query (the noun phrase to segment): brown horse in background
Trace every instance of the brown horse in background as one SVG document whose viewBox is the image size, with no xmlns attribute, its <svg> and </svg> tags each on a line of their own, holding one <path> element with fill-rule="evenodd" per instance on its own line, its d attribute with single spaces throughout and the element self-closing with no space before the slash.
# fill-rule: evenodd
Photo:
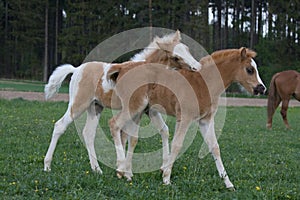
<svg viewBox="0 0 300 200">
<path fill-rule="evenodd" d="M 291 97 L 292 96 L 299 101 L 300 101 L 300 73 L 294 70 L 287 70 L 289 71 L 285 71 L 277 73 L 272 77 L 269 90 L 268 99 L 268 106 L 267 110 L 268 114 L 267 128 L 271 129 L 272 127 L 272 120 L 274 113 L 276 109 L 279 105 L 282 100 L 282 105 L 281 110 L 280 112 L 284 122 L 285 125 L 289 130 L 290 126 L 287 119 L 287 111 L 289 103 L 289 101 Z"/>
</svg>

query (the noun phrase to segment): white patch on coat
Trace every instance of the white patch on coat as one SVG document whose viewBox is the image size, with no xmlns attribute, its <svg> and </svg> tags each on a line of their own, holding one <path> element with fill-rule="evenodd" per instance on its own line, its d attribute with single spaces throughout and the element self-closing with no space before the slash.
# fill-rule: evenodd
<svg viewBox="0 0 300 200">
<path fill-rule="evenodd" d="M 105 63 L 107 64 L 104 64 L 103 68 L 103 72 L 104 72 L 101 79 L 102 79 L 102 87 L 104 91 L 104 93 L 106 93 L 113 89 L 115 87 L 115 83 L 111 80 L 107 80 L 107 74 L 110 69 L 112 66 L 113 65 L 109 63 Z"/>
<path fill-rule="evenodd" d="M 85 64 L 81 64 L 73 74 L 71 77 L 71 80 L 69 86 L 69 105 L 72 105 L 75 98 L 77 94 L 79 86 L 79 84 L 82 78 L 83 72 L 88 63 L 83 63 Z"/>
</svg>

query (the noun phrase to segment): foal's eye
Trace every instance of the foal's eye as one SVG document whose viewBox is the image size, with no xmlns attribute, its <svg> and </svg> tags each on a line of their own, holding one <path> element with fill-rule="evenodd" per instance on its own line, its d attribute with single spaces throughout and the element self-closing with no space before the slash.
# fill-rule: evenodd
<svg viewBox="0 0 300 200">
<path fill-rule="evenodd" d="M 177 62 L 180 60 L 178 57 L 173 57 L 173 59 L 176 63 Z"/>
<path fill-rule="evenodd" d="M 254 68 L 252 67 L 247 67 L 246 70 L 249 75 L 253 75 L 254 73 Z"/>
</svg>

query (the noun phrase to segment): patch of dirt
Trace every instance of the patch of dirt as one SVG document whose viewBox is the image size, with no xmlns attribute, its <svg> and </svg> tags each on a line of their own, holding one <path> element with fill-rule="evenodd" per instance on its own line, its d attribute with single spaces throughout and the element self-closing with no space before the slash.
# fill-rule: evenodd
<svg viewBox="0 0 300 200">
<path fill-rule="evenodd" d="M 267 99 L 253 98 L 237 98 L 227 97 L 225 98 L 221 97 L 219 103 L 220 101 L 220 105 L 235 106 L 256 106 L 260 107 L 267 106 Z M 0 98 L 5 99 L 12 99 L 21 98 L 27 100 L 34 101 L 32 100 L 41 101 L 45 101 L 44 94 L 45 93 L 37 92 L 29 92 L 9 91 L 0 91 Z M 61 101 L 68 102 L 69 96 L 68 94 L 56 94 L 55 96 L 48 101 Z M 294 99 L 290 101 L 289 106 L 291 107 L 300 106 L 300 102 L 299 102 Z"/>
<path fill-rule="evenodd" d="M 0 91 L 0 98 L 5 99 L 15 99 L 20 98 L 31 101 L 37 100 L 35 101 L 46 101 L 44 95 L 44 93 L 38 92 L 30 92 L 12 91 Z M 63 101 L 67 102 L 69 98 L 69 95 L 67 94 L 55 94 L 53 98 L 48 101 Z"/>
</svg>

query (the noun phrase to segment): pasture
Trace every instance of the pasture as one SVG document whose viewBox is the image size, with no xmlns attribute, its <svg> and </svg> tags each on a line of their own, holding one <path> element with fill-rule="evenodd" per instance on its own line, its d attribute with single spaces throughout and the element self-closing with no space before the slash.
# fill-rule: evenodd
<svg viewBox="0 0 300 200">
<path fill-rule="evenodd" d="M 43 92 L 44 92 L 44 87 L 45 83 L 38 81 L 15 80 L 9 79 L 0 79 L 0 90 L 18 91 Z M 63 83 L 61 87 L 59 92 L 66 93 L 68 93 L 68 84 Z"/>
<path fill-rule="evenodd" d="M 300 113 L 300 108 L 289 108 L 288 115 L 292 130 L 286 130 L 283 124 L 278 109 L 275 114 L 272 132 L 266 129 L 266 107 L 228 107 L 224 126 L 219 141 L 223 161 L 231 180 L 236 188 L 235 192 L 227 191 L 223 182 L 219 177 L 213 160 L 209 154 L 203 159 L 198 159 L 198 152 L 203 141 L 199 133 L 189 148 L 175 163 L 171 180 L 173 185 L 167 186 L 163 185 L 160 170 L 148 173 L 134 174 L 133 182 L 128 182 L 124 179 L 119 180 L 116 176 L 115 170 L 100 164 L 104 174 L 100 175 L 91 172 L 87 152 L 78 135 L 73 123 L 59 141 L 52 163 L 52 172 L 43 172 L 43 160 L 51 138 L 54 122 L 61 117 L 67 107 L 67 103 L 59 102 L 48 102 L 26 101 L 19 99 L 10 101 L 0 99 L 0 134 L 1 138 L 0 157 L 0 196 L 4 199 L 300 199 L 300 193 L 300 129 L 299 125 Z M 160 137 L 156 135 L 153 139 L 139 141 L 136 151 L 160 147 Z M 110 110 L 105 110 L 100 120 L 100 125 L 109 137 L 109 130 L 107 122 L 111 115 Z M 174 120 L 167 118 L 171 134 L 174 129 Z M 142 123 L 148 123 L 146 117 Z"/>
</svg>

